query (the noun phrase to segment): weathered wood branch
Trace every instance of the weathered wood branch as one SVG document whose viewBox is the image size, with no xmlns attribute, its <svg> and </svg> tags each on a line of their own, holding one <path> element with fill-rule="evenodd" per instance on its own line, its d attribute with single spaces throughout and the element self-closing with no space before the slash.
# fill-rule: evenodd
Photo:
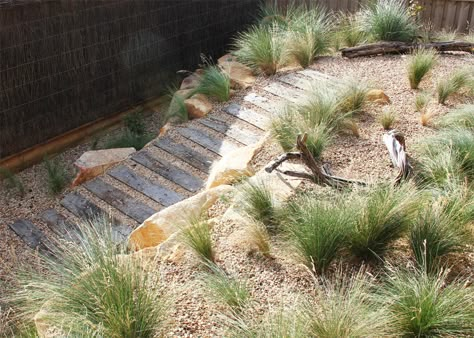
<svg viewBox="0 0 474 338">
<path fill-rule="evenodd" d="M 403 135 L 396 130 L 393 130 L 383 135 L 383 140 L 388 150 L 390 158 L 394 167 L 398 168 L 399 172 L 395 180 L 395 184 L 399 184 L 410 175 L 411 171 L 411 166 L 407 157 L 405 139 Z"/>
<path fill-rule="evenodd" d="M 409 53 L 415 49 L 419 48 L 434 49 L 440 52 L 453 51 L 460 51 L 474 53 L 474 43 L 459 41 L 452 41 L 448 42 L 415 43 L 395 42 L 381 42 L 340 49 L 343 57 L 351 58 L 367 56 L 372 56 L 382 54 L 402 54 Z"/>
<path fill-rule="evenodd" d="M 282 155 L 265 167 L 265 171 L 270 173 L 277 169 L 283 162 L 292 159 L 301 159 L 307 167 L 311 170 L 311 174 L 302 172 L 289 171 L 280 171 L 286 175 L 311 180 L 319 184 L 328 185 L 338 187 L 347 184 L 353 184 L 366 185 L 365 182 L 338 177 L 331 174 L 330 169 L 327 164 L 321 165 L 316 161 L 314 157 L 306 146 L 307 134 L 297 136 L 297 149 L 301 152 L 291 152 Z"/>
</svg>

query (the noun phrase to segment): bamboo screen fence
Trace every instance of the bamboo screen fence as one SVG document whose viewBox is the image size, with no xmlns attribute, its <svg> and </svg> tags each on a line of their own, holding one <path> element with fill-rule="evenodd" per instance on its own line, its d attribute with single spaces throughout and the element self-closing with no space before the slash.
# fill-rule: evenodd
<svg viewBox="0 0 474 338">
<path fill-rule="evenodd" d="M 140 101 L 159 95 L 170 84 L 169 79 L 180 69 L 193 69 L 199 62 L 200 53 L 216 56 L 225 50 L 233 34 L 253 20 L 258 0 L 0 0 L 0 159 L 40 143 L 84 124 L 126 109 Z"/>
</svg>

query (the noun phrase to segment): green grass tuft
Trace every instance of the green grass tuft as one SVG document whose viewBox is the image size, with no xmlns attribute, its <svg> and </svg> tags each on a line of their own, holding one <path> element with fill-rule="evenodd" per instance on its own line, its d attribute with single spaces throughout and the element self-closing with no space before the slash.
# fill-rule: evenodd
<svg viewBox="0 0 474 338">
<path fill-rule="evenodd" d="M 388 108 L 384 109 L 378 120 L 384 129 L 384 130 L 388 130 L 392 129 L 393 124 L 396 122 L 397 118 L 395 113 L 392 109 Z"/>
<path fill-rule="evenodd" d="M 185 102 L 186 99 L 189 98 L 189 95 L 182 95 L 177 88 L 169 88 L 167 97 L 169 102 L 166 112 L 163 118 L 163 125 L 168 122 L 175 123 L 182 123 L 187 122 L 189 118 L 187 108 Z"/>
<path fill-rule="evenodd" d="M 393 41 L 412 42 L 416 37 L 418 28 L 408 9 L 403 1 L 395 0 L 379 0 L 370 4 L 360 12 L 359 22 L 364 32 L 375 40 L 380 41 Z"/>
<path fill-rule="evenodd" d="M 276 201 L 273 194 L 264 182 L 253 183 L 247 182 L 240 187 L 241 192 L 240 207 L 245 215 L 251 219 L 252 221 L 262 223 L 266 228 L 272 232 L 275 232 L 278 222 L 276 215 Z"/>
<path fill-rule="evenodd" d="M 350 226 L 352 215 L 345 212 L 345 206 L 342 200 L 338 199 L 331 201 L 321 201 L 313 197 L 303 196 L 286 207 L 285 214 L 285 227 L 289 237 L 289 241 L 304 263 L 307 266 L 316 273 L 324 273 L 328 268 L 344 246 L 346 242 L 347 233 Z"/>
<path fill-rule="evenodd" d="M 420 92 L 422 93 L 417 94 L 415 98 L 415 110 L 418 112 L 423 113 L 431 100 L 431 96 L 430 94 L 425 92 Z"/>
<path fill-rule="evenodd" d="M 345 47 L 354 47 L 367 41 L 368 36 L 363 30 L 358 20 L 357 15 L 351 14 L 341 14 L 338 18 L 337 29 L 335 38 Z"/>
<path fill-rule="evenodd" d="M 238 312 L 247 306 L 250 301 L 251 296 L 247 284 L 228 275 L 224 270 L 213 264 L 208 264 L 209 269 L 210 271 L 202 276 L 201 280 L 209 295 L 216 301 L 225 305 L 234 312 Z"/>
<path fill-rule="evenodd" d="M 101 148 L 103 149 L 122 148 L 132 147 L 138 150 L 142 149 L 146 145 L 156 136 L 150 133 L 147 133 L 146 128 L 146 123 L 141 112 L 130 114 L 124 118 L 124 122 L 125 130 L 117 136 L 109 138 L 106 140 Z"/>
<path fill-rule="evenodd" d="M 436 64 L 437 60 L 436 52 L 433 50 L 417 49 L 412 55 L 409 59 L 407 67 L 408 75 L 411 89 L 418 89 L 419 85 L 422 80 L 430 71 Z"/>
<path fill-rule="evenodd" d="M 390 185 L 384 184 L 369 188 L 369 190 L 356 193 L 348 207 L 348 212 L 355 220 L 353 226 L 348 235 L 349 244 L 349 248 L 355 256 L 365 259 L 376 259 L 384 255 L 394 241 L 400 238 L 406 233 L 416 214 L 419 200 L 416 188 L 410 184 L 406 184 L 398 187 L 394 187 Z"/>
<path fill-rule="evenodd" d="M 428 271 L 434 271 L 442 266 L 443 260 L 448 254 L 455 252 L 463 252 L 467 249 L 468 244 L 472 243 L 473 237 L 469 227 L 474 213 L 474 206 L 472 198 L 465 187 L 460 186 L 456 191 L 449 193 L 445 193 L 441 194 L 433 201 L 421 211 L 411 228 L 409 237 L 410 241 L 410 246 L 416 260 L 420 267 L 424 267 Z"/>
<path fill-rule="evenodd" d="M 56 195 L 62 192 L 70 181 L 69 173 L 64 165 L 58 158 L 52 159 L 46 156 L 44 160 L 44 164 L 46 171 L 47 175 L 46 180 L 49 192 L 54 195 Z"/>
<path fill-rule="evenodd" d="M 78 240 L 74 242 L 59 241 L 54 256 L 41 257 L 38 269 L 31 269 L 18 275 L 18 288 L 8 299 L 15 307 L 17 315 L 27 323 L 42 308 L 46 308 L 48 316 L 42 318 L 48 325 L 58 328 L 67 336 L 82 337 L 154 337 L 163 326 L 166 319 L 166 300 L 161 296 L 155 276 L 143 269 L 138 258 L 123 255 L 128 251 L 125 244 L 115 242 L 111 224 L 101 220 L 97 220 L 91 223 L 79 225 L 80 232 L 76 234 Z"/>
<path fill-rule="evenodd" d="M 463 105 L 449 112 L 445 115 L 439 118 L 436 123 L 437 126 L 443 128 L 464 128 L 474 130 L 474 105 Z"/>
<path fill-rule="evenodd" d="M 230 78 L 227 74 L 220 70 L 218 66 L 212 65 L 208 65 L 205 69 L 200 79 L 199 84 L 193 93 L 199 93 L 216 99 L 221 102 L 227 102 L 230 98 Z"/>
<path fill-rule="evenodd" d="M 361 337 L 380 337 L 387 336 L 388 332 L 387 327 L 388 321 L 388 317 L 384 308 L 379 306 L 374 300 L 372 294 L 374 287 L 372 278 L 360 271 L 355 274 L 349 274 L 345 276 L 338 272 L 335 278 L 327 279 L 323 279 L 321 285 L 317 286 L 316 304 L 308 308 L 310 324 L 311 337 L 336 337 L 340 338 Z"/>
<path fill-rule="evenodd" d="M 387 306 L 391 319 L 389 326 L 394 330 L 394 336 L 419 337 L 467 337 L 474 335 L 474 290 L 470 287 L 466 287 L 461 280 L 448 283 L 447 277 L 447 271 L 434 275 L 428 274 L 422 270 L 410 271 L 403 269 L 395 269 L 388 277 L 385 285 L 379 295 L 382 306 Z"/>
<path fill-rule="evenodd" d="M 438 98 L 438 103 L 444 104 L 448 98 L 454 94 L 458 93 L 469 84 L 470 79 L 472 76 L 469 70 L 462 69 L 456 71 L 450 78 L 440 81 L 437 86 Z"/>
<path fill-rule="evenodd" d="M 187 246 L 192 249 L 195 254 L 202 262 L 206 264 L 213 263 L 215 259 L 215 254 L 212 241 L 211 234 L 211 227 L 208 221 L 204 220 L 193 220 L 190 224 L 183 229 L 181 235 L 182 235 L 182 239 Z"/>
<path fill-rule="evenodd" d="M 14 173 L 9 170 L 5 168 L 0 168 L 0 181 L 3 180 L 3 185 L 4 185 L 6 189 L 17 192 L 20 196 L 24 196 L 25 194 L 25 188 L 22 182 Z"/>
<path fill-rule="evenodd" d="M 246 31 L 238 34 L 234 42 L 234 54 L 240 62 L 245 64 L 254 70 L 262 73 L 266 75 L 274 75 L 279 69 L 287 64 L 289 57 L 288 43 L 286 31 L 280 29 L 276 24 L 271 25 L 253 26 Z"/>
</svg>

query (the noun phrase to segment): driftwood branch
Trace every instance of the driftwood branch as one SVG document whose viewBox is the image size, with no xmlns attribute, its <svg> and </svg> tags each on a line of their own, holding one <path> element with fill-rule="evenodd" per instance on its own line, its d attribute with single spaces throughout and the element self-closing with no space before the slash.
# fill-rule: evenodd
<svg viewBox="0 0 474 338">
<path fill-rule="evenodd" d="M 383 140 L 388 150 L 390 158 L 394 167 L 399 169 L 399 172 L 395 180 L 395 184 L 399 184 L 410 175 L 411 171 L 411 166 L 407 157 L 405 139 L 403 135 L 396 130 L 393 130 L 383 135 Z"/>
<path fill-rule="evenodd" d="M 337 187 L 347 184 L 353 184 L 366 185 L 365 182 L 343 178 L 332 175 L 329 167 L 327 164 L 321 165 L 316 161 L 314 157 L 306 146 L 307 134 L 297 136 L 297 148 L 300 152 L 294 152 L 283 154 L 269 164 L 265 169 L 265 171 L 270 173 L 277 169 L 283 162 L 292 159 L 301 159 L 306 166 L 311 170 L 311 174 L 301 172 L 289 171 L 280 171 L 284 174 L 290 176 L 306 179 L 310 179 L 318 184 L 329 185 Z"/>
<path fill-rule="evenodd" d="M 420 43 L 390 42 L 381 42 L 369 44 L 353 47 L 341 49 L 342 57 L 352 58 L 366 56 L 372 56 L 382 54 L 402 54 L 409 53 L 418 48 L 433 49 L 440 52 L 453 51 L 458 51 L 474 53 L 474 43 L 472 43 L 461 41 L 453 41 L 449 42 L 442 42 Z"/>
</svg>

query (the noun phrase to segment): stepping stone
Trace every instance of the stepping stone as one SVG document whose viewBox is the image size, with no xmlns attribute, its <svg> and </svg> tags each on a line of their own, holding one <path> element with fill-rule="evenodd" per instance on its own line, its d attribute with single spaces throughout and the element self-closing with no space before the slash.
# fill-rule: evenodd
<svg viewBox="0 0 474 338">
<path fill-rule="evenodd" d="M 218 132 L 222 133 L 227 136 L 230 137 L 244 145 L 249 145 L 254 144 L 258 142 L 260 138 L 260 136 L 249 130 L 238 127 L 234 125 L 228 125 L 224 122 L 219 120 L 208 117 L 209 118 L 200 119 L 199 122 L 205 126 Z"/>
<path fill-rule="evenodd" d="M 204 132 L 198 129 L 190 127 L 182 128 L 177 131 L 186 138 L 217 154 L 223 156 L 229 152 L 239 148 L 237 145 L 224 139 L 221 140 L 208 135 Z"/>
<path fill-rule="evenodd" d="M 132 228 L 124 224 L 96 205 L 77 192 L 71 192 L 62 199 L 61 205 L 73 214 L 79 218 L 92 223 L 96 220 L 104 218 L 112 224 L 114 233 L 118 242 L 124 239 L 132 232 Z"/>
<path fill-rule="evenodd" d="M 155 213 L 154 209 L 136 200 L 131 196 L 107 183 L 101 179 L 97 178 L 82 185 L 89 191 L 112 206 L 139 223 L 143 223 L 148 218 Z"/>
<path fill-rule="evenodd" d="M 206 156 L 196 151 L 173 140 L 168 137 L 163 137 L 152 143 L 159 148 L 175 156 L 190 165 L 206 173 L 209 173 L 212 164 L 212 160 Z"/>
<path fill-rule="evenodd" d="M 299 74 L 306 76 L 311 79 L 310 83 L 313 83 L 320 86 L 335 88 L 334 89 L 340 88 L 344 85 L 340 82 L 340 80 L 332 76 L 316 71 L 309 69 L 304 69 L 306 70 L 298 71 L 298 75 Z"/>
<path fill-rule="evenodd" d="M 180 168 L 173 165 L 169 162 L 163 159 L 160 159 L 145 151 L 141 151 L 132 156 L 132 160 L 144 166 L 170 181 L 171 181 L 191 192 L 196 192 L 203 187 L 204 183 L 201 179 L 187 172 Z"/>
<path fill-rule="evenodd" d="M 250 93 L 244 97 L 244 101 L 248 102 L 272 114 L 278 115 L 287 104 L 288 103 L 283 100 L 275 98 L 268 99 L 270 98 L 260 96 L 254 93 Z"/>
<path fill-rule="evenodd" d="M 38 227 L 28 220 L 20 219 L 9 225 L 9 226 L 27 245 L 33 249 L 37 249 L 37 248 L 41 251 L 48 251 L 46 247 L 43 242 L 45 238 L 44 234 Z"/>
<path fill-rule="evenodd" d="M 49 227 L 53 232 L 60 236 L 69 237 L 69 233 L 77 232 L 78 230 L 77 226 L 73 223 L 67 220 L 66 217 L 61 214 L 54 209 L 48 209 L 41 213 L 40 217 Z"/>
<path fill-rule="evenodd" d="M 271 123 L 268 117 L 249 109 L 243 107 L 236 103 L 232 103 L 224 108 L 223 110 L 227 113 L 244 121 L 255 126 L 256 127 L 263 130 L 267 130 Z"/>
<path fill-rule="evenodd" d="M 266 91 L 272 94 L 280 97 L 291 102 L 296 103 L 301 100 L 304 96 L 304 94 L 301 90 L 294 88 L 290 88 L 278 82 L 273 82 L 263 88 Z"/>
<path fill-rule="evenodd" d="M 288 84 L 305 91 L 309 90 L 311 86 L 311 81 L 307 77 L 300 75 L 296 73 L 290 73 L 279 78 L 278 80 L 284 83 Z"/>
<path fill-rule="evenodd" d="M 166 207 L 174 204 L 184 199 L 183 196 L 171 190 L 153 182 L 141 176 L 125 166 L 119 166 L 110 171 L 109 170 L 109 175 L 113 177 L 141 193 Z"/>
</svg>

